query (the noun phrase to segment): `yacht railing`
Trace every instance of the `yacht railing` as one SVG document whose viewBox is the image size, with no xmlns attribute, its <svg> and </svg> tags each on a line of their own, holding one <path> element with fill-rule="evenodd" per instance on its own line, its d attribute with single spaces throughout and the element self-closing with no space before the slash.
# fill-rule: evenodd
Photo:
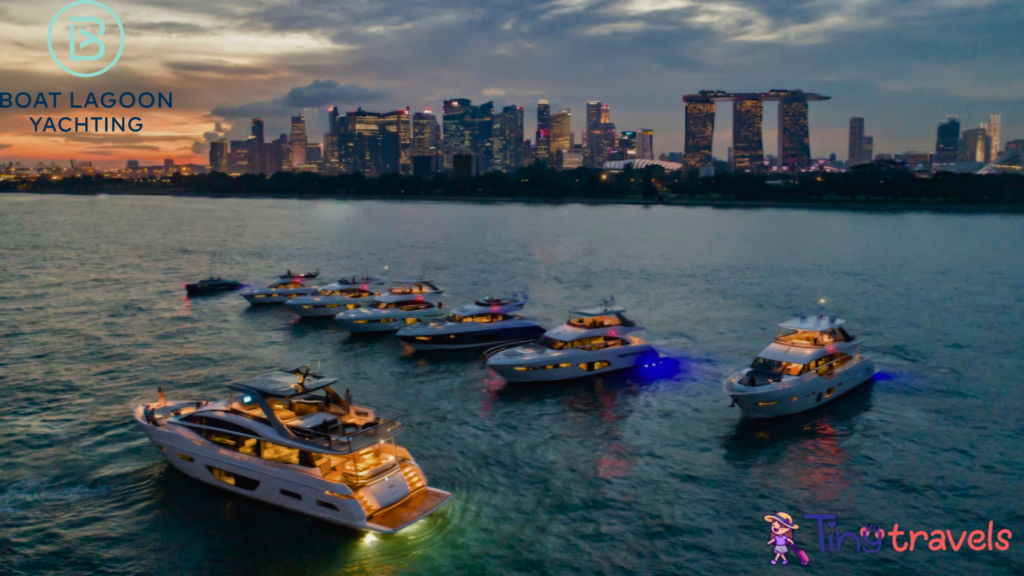
<svg viewBox="0 0 1024 576">
<path fill-rule="evenodd" d="M 502 351 L 527 344 L 536 342 L 538 339 L 528 339 L 502 344 L 485 350 L 482 355 L 485 361 L 490 357 Z"/>
</svg>

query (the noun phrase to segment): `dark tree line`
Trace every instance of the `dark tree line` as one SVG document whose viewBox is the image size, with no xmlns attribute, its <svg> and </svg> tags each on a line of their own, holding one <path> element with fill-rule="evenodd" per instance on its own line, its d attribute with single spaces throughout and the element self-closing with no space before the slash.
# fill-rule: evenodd
<svg viewBox="0 0 1024 576">
<path fill-rule="evenodd" d="M 537 164 L 511 173 L 491 172 L 474 177 L 456 178 L 446 174 L 428 177 L 389 175 L 366 179 L 362 174 L 327 176 L 310 173 L 249 174 L 233 177 L 217 172 L 201 175 L 175 174 L 169 178 L 129 179 L 108 178 L 101 175 L 54 179 L 0 181 L 0 190 L 50 191 L 59 193 L 136 192 L 188 192 L 202 195 L 320 197 L 434 197 L 553 199 L 575 198 L 649 200 L 675 196 L 690 200 L 881 202 L 923 201 L 956 204 L 1024 204 L 1024 175 L 983 175 L 940 172 L 929 178 L 920 178 L 899 166 L 882 162 L 856 167 L 848 172 L 810 172 L 791 175 L 726 172 L 702 179 L 695 170 L 668 172 L 659 166 L 613 173 L 583 168 L 560 172 Z"/>
</svg>

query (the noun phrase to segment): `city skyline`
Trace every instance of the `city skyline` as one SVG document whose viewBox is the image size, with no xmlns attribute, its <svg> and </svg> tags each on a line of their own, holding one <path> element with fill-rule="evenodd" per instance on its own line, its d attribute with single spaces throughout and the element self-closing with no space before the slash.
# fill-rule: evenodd
<svg viewBox="0 0 1024 576">
<path fill-rule="evenodd" d="M 813 156 L 845 155 L 849 117 L 864 117 L 871 124 L 875 151 L 932 150 L 936 121 L 954 113 L 971 128 L 1001 112 L 1004 142 L 1024 133 L 1024 108 L 1017 79 L 1004 71 L 1020 59 L 1013 43 L 997 48 L 984 41 L 1024 25 L 1024 6 L 1007 0 L 985 0 L 983 9 L 965 2 L 906 2 L 880 19 L 874 1 L 777 3 L 772 1 L 735 0 L 709 5 L 673 0 L 634 0 L 613 6 L 587 0 L 526 6 L 495 4 L 466 9 L 430 0 L 412 7 L 381 2 L 359 10 L 325 10 L 318 3 L 299 1 L 285 8 L 259 3 L 240 5 L 217 1 L 144 4 L 128 0 L 114 6 L 124 22 L 128 46 L 118 64 L 101 78 L 76 80 L 58 69 L 47 54 L 44 31 L 64 2 L 43 1 L 1 8 L 2 91 L 175 91 L 174 111 L 147 111 L 142 133 L 125 135 L 33 135 L 26 110 L 0 109 L 0 160 L 90 160 L 100 163 L 133 156 L 156 164 L 164 158 L 199 162 L 213 140 L 247 138 L 251 118 L 264 118 L 266 134 L 290 133 L 290 116 L 306 115 L 309 135 L 327 133 L 326 106 L 379 110 L 439 108 L 446 98 L 463 97 L 479 102 L 531 107 L 545 97 L 554 111 L 570 108 L 582 112 L 590 99 L 612 104 L 619 129 L 652 128 L 657 134 L 656 152 L 684 149 L 684 114 L 678 96 L 711 86 L 742 92 L 769 86 L 795 86 L 832 95 L 833 103 L 811 114 L 810 143 Z M 764 153 L 778 155 L 777 110 L 764 110 Z M 724 114 L 715 125 L 715 157 L 724 158 L 732 126 Z M 951 29 L 968 41 L 947 45 L 936 40 Z M 571 130 L 580 143 L 586 115 L 577 113 Z M 525 114 L 525 134 L 534 134 L 535 114 Z M 537 66 L 549 54 L 559 54 L 558 66 Z"/>
</svg>

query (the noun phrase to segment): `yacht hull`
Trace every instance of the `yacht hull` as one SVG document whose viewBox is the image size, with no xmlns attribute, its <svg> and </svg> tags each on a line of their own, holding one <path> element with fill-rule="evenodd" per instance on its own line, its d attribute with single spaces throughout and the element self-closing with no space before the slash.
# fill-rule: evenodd
<svg viewBox="0 0 1024 576">
<path fill-rule="evenodd" d="M 817 408 L 834 401 L 873 379 L 875 371 L 873 363 L 868 358 L 862 358 L 849 363 L 825 376 L 816 375 L 806 381 L 783 387 L 778 384 L 754 387 L 739 386 L 736 382 L 746 371 L 731 377 L 725 381 L 725 391 L 741 409 L 748 419 L 763 419 L 793 415 Z"/>
<path fill-rule="evenodd" d="M 524 326 L 444 333 L 438 330 L 421 329 L 405 335 L 404 330 L 398 333 L 398 338 L 406 345 L 417 350 L 458 350 L 489 347 L 528 340 L 535 340 L 543 335 L 545 331 L 543 327 L 536 325 L 532 326 Z"/>
<path fill-rule="evenodd" d="M 598 376 L 608 373 L 632 368 L 658 356 L 653 347 L 646 343 L 589 351 L 578 349 L 546 353 L 534 356 L 528 354 L 521 357 L 510 356 L 508 351 L 494 355 L 487 361 L 487 366 L 508 382 L 551 382 Z M 608 363 L 603 367 L 598 363 Z"/>
<path fill-rule="evenodd" d="M 140 405 L 135 410 L 136 422 L 154 445 L 160 449 L 166 461 L 178 471 L 205 484 L 239 495 L 290 510 L 320 520 L 355 529 L 381 533 L 396 532 L 420 520 L 440 508 L 450 497 L 450 493 L 426 486 L 426 480 L 419 468 L 412 463 L 425 486 L 412 490 L 407 475 L 398 469 L 367 486 L 361 487 L 354 495 L 346 485 L 298 472 L 290 466 L 213 447 L 191 432 L 154 426 L 144 421 Z M 368 518 L 362 502 L 371 501 L 377 505 Z M 403 510 L 396 520 L 392 510 Z"/>
</svg>

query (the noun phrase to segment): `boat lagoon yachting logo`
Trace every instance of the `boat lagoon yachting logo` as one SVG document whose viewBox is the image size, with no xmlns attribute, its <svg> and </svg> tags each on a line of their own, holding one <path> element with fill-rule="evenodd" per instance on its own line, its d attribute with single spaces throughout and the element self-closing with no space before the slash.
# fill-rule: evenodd
<svg viewBox="0 0 1024 576">
<path fill-rule="evenodd" d="M 56 14 L 50 24 L 47 34 L 47 42 L 50 53 L 56 63 L 67 73 L 80 77 L 94 77 L 105 73 L 118 61 L 124 48 L 125 36 L 123 25 L 117 16 L 110 8 L 95 0 L 77 0 L 66 5 Z M 96 62 L 97 70 L 89 71 L 87 65 L 84 71 L 77 71 L 70 68 L 55 52 L 53 42 L 54 29 L 63 30 L 64 24 L 68 25 L 70 42 L 66 62 L 70 63 L 85 62 Z M 120 33 L 119 47 L 116 54 L 111 61 L 101 68 L 103 63 L 102 59 L 106 53 L 106 44 L 103 38 L 111 18 L 118 28 Z M 65 21 L 61 18 L 70 10 L 68 17 Z M 78 69 L 84 68 L 80 65 L 69 64 Z M 111 39 L 113 35 L 107 35 L 107 40 Z"/>
</svg>

